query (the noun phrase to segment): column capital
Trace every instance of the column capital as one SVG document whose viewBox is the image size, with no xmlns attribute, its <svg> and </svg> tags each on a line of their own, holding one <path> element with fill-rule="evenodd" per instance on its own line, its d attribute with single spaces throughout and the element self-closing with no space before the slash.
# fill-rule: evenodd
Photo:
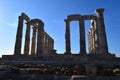
<svg viewBox="0 0 120 80">
<path fill-rule="evenodd" d="M 96 13 L 103 13 L 104 12 L 104 8 L 98 8 L 100 9 L 96 9 L 95 12 Z"/>
<path fill-rule="evenodd" d="M 32 29 L 36 31 L 37 29 L 37 27 L 33 26 Z"/>
<path fill-rule="evenodd" d="M 23 20 L 23 17 L 21 16 L 18 17 L 19 20 Z"/>
<path fill-rule="evenodd" d="M 82 19 L 80 19 L 77 21 L 84 22 L 84 19 L 80 18 Z"/>
<path fill-rule="evenodd" d="M 65 19 L 64 22 L 69 23 L 70 21 L 71 20 Z"/>
<path fill-rule="evenodd" d="M 31 26 L 30 22 L 28 22 L 24 23 L 28 26 L 26 27 L 30 27 Z"/>
</svg>

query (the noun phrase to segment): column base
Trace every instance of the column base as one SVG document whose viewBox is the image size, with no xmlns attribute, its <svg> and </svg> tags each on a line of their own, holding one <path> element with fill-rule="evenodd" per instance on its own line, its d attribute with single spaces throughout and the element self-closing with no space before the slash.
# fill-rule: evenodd
<svg viewBox="0 0 120 80">
<path fill-rule="evenodd" d="M 19 54 L 14 53 L 14 55 L 23 55 L 21 53 Z"/>
<path fill-rule="evenodd" d="M 71 52 L 66 52 L 63 54 L 71 54 Z"/>
<path fill-rule="evenodd" d="M 88 53 L 84 52 L 79 52 L 80 55 L 86 55 Z"/>
</svg>

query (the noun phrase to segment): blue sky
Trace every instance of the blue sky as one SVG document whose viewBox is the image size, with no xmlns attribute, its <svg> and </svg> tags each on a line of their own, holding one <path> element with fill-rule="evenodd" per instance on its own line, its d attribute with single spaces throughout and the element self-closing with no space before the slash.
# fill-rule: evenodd
<svg viewBox="0 0 120 80">
<path fill-rule="evenodd" d="M 67 17 L 67 15 L 74 14 L 79 14 L 84 15 L 88 14 L 89 15 L 94 14 L 95 9 L 100 8 L 105 8 L 104 16 L 106 29 L 107 39 L 109 48 L 109 52 L 114 53 L 118 56 L 120 56 L 120 14 L 120 10 L 119 5 L 120 7 L 120 1 L 118 0 L 75 0 L 0 0 L 0 56 L 4 54 L 13 54 L 15 41 L 16 37 L 17 26 L 18 22 L 18 17 L 21 13 L 22 12 L 26 13 L 31 19 L 38 18 L 42 20 L 45 24 L 45 30 L 55 41 L 55 47 L 54 47 L 57 51 L 59 53 L 64 53 L 65 49 L 65 26 L 64 19 L 68 18 Z M 71 23 L 71 40 L 72 52 L 74 53 L 78 53 L 79 51 L 79 44 L 78 22 L 76 21 L 72 22 Z M 90 21 L 85 21 L 86 37 L 86 47 L 88 51 L 88 45 L 87 36 L 88 30 L 90 27 Z M 23 32 L 23 36 L 25 33 L 25 29 Z M 24 37 L 23 39 L 23 44 L 24 42 Z"/>
</svg>

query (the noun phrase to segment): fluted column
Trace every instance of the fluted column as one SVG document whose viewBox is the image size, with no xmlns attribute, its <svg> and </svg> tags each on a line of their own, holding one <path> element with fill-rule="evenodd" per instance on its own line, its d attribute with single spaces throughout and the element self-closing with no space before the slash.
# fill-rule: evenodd
<svg viewBox="0 0 120 80">
<path fill-rule="evenodd" d="M 95 42 L 95 52 L 96 54 L 99 53 L 99 36 L 98 31 L 97 20 L 93 20 L 94 24 L 94 34 L 95 32 L 94 36 L 95 40 L 94 38 Z"/>
<path fill-rule="evenodd" d="M 43 46 L 42 44 L 43 53 L 46 53 L 45 48 L 45 44 L 44 40 L 45 38 L 45 34 L 43 32 L 42 37 L 43 37 L 42 42 Z"/>
<path fill-rule="evenodd" d="M 105 28 L 104 19 L 103 15 L 104 9 L 98 9 L 94 12 L 96 12 L 97 19 L 98 25 L 97 24 L 98 28 L 99 40 L 99 53 L 102 54 L 108 53 L 108 48 L 107 41 Z"/>
<path fill-rule="evenodd" d="M 33 27 L 33 29 L 32 40 L 31 53 L 31 55 L 34 55 L 36 51 L 36 32 L 37 28 L 35 27 Z"/>
<path fill-rule="evenodd" d="M 90 38 L 90 30 L 88 33 L 88 50 L 89 52 L 87 53 L 91 53 L 91 49 Z"/>
<path fill-rule="evenodd" d="M 29 22 L 25 24 L 27 25 L 26 31 L 25 40 L 24 53 L 25 55 L 29 55 L 29 51 L 30 43 L 30 26 Z"/>
<path fill-rule="evenodd" d="M 45 35 L 45 48 L 47 48 L 47 35 Z"/>
<path fill-rule="evenodd" d="M 47 53 L 48 51 L 48 37 L 49 36 L 45 35 L 45 49 Z"/>
<path fill-rule="evenodd" d="M 47 45 L 46 40 L 46 34 L 44 34 L 44 50 L 46 54 L 47 49 L 46 48 L 46 43 Z"/>
<path fill-rule="evenodd" d="M 54 50 L 54 40 L 52 38 L 51 45 L 52 50 Z"/>
<path fill-rule="evenodd" d="M 68 20 L 64 20 L 66 24 L 66 28 L 65 37 L 65 46 L 66 50 L 65 54 L 71 54 L 71 50 L 70 37 L 70 22 Z"/>
<path fill-rule="evenodd" d="M 14 55 L 18 55 L 21 54 L 21 49 L 22 41 L 22 37 L 23 25 L 23 20 L 22 16 L 19 16 L 18 26 L 17 31 L 16 39 L 14 51 Z"/>
<path fill-rule="evenodd" d="M 50 51 L 53 50 L 53 44 L 52 46 L 53 43 L 51 37 L 50 40 Z"/>
<path fill-rule="evenodd" d="M 50 51 L 50 38 L 48 36 L 48 54 Z"/>
<path fill-rule="evenodd" d="M 80 34 L 80 54 L 86 54 L 86 48 L 85 37 L 85 33 L 84 20 L 80 19 L 82 20 L 79 20 L 79 24 Z"/>
<path fill-rule="evenodd" d="M 44 24 L 42 23 L 40 23 L 38 27 L 38 31 L 37 40 L 37 54 L 43 54 L 43 42 L 42 44 L 43 40 L 43 35 L 44 31 L 43 27 L 44 29 Z"/>
</svg>

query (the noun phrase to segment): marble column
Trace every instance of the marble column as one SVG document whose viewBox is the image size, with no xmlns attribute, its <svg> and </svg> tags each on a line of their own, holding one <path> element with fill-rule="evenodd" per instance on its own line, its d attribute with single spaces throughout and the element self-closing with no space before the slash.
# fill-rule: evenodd
<svg viewBox="0 0 120 80">
<path fill-rule="evenodd" d="M 44 31 L 43 27 L 44 29 L 44 24 L 43 23 L 39 23 L 38 29 L 37 42 L 37 54 L 43 54 L 43 36 Z"/>
<path fill-rule="evenodd" d="M 18 26 L 17 31 L 16 39 L 14 51 L 14 55 L 20 55 L 21 53 L 22 40 L 22 36 L 23 26 L 23 20 L 22 16 L 19 16 Z"/>
<path fill-rule="evenodd" d="M 65 46 L 66 50 L 65 54 L 71 54 L 71 50 L 70 37 L 70 22 L 68 20 L 64 20 L 66 24 L 66 28 L 65 37 Z"/>
<path fill-rule="evenodd" d="M 90 31 L 89 29 L 88 36 L 88 48 L 89 52 L 88 52 L 90 55 L 91 51 L 91 40 L 89 39 L 91 39 L 90 35 Z"/>
<path fill-rule="evenodd" d="M 47 53 L 48 51 L 48 37 L 49 36 L 45 35 L 45 49 Z"/>
<path fill-rule="evenodd" d="M 45 48 L 47 48 L 47 35 L 45 35 Z"/>
<path fill-rule="evenodd" d="M 44 42 L 44 49 L 46 47 L 45 44 L 46 34 L 44 32 L 43 44 Z"/>
<path fill-rule="evenodd" d="M 99 36 L 98 31 L 97 20 L 93 20 L 94 24 L 94 31 L 95 35 L 94 33 L 95 46 L 95 52 L 96 54 L 99 53 Z"/>
<path fill-rule="evenodd" d="M 29 55 L 29 51 L 30 43 L 30 25 L 28 21 L 26 24 L 27 26 L 26 31 L 25 40 L 24 53 L 25 55 Z"/>
<path fill-rule="evenodd" d="M 36 52 L 36 33 L 37 29 L 38 28 L 34 27 L 33 28 L 32 40 L 31 53 L 31 55 L 34 55 Z"/>
<path fill-rule="evenodd" d="M 46 53 L 45 48 L 45 33 L 41 34 L 43 35 L 42 43 L 43 53 Z"/>
<path fill-rule="evenodd" d="M 86 54 L 86 49 L 85 36 L 85 31 L 84 20 L 80 19 L 82 20 L 79 20 L 79 26 L 80 32 L 79 30 L 80 34 L 80 54 Z"/>
<path fill-rule="evenodd" d="M 54 50 L 54 40 L 52 38 L 51 45 L 51 49 Z"/>
<path fill-rule="evenodd" d="M 99 40 L 99 52 L 100 54 L 104 54 L 108 53 L 108 46 L 107 41 L 105 28 L 104 19 L 103 15 L 104 9 L 100 8 L 102 9 L 98 9 L 95 11 L 96 13 L 98 25 L 97 24 L 98 28 Z"/>
<path fill-rule="evenodd" d="M 48 53 L 50 53 L 50 38 L 48 36 Z"/>
<path fill-rule="evenodd" d="M 50 53 L 53 49 L 53 41 L 54 40 L 50 39 Z"/>
<path fill-rule="evenodd" d="M 47 50 L 46 47 L 46 33 L 44 33 L 44 50 L 45 54 Z"/>
</svg>

